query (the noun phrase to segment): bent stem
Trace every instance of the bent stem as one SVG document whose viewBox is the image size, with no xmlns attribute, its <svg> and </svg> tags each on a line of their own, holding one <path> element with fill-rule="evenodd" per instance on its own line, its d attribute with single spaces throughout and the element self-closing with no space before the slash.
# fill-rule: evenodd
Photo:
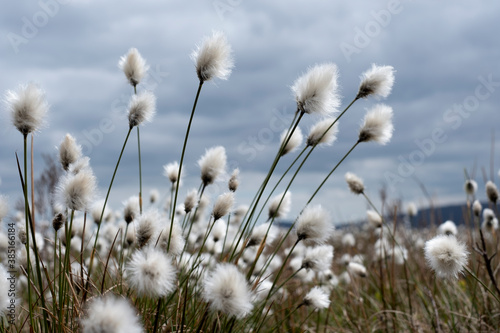
<svg viewBox="0 0 500 333">
<path fill-rule="evenodd" d="M 122 156 L 132 130 L 132 126 L 128 131 L 123 145 L 116 165 L 114 170 L 110 184 L 106 195 L 101 214 L 99 221 L 102 221 L 107 203 L 109 198 L 110 192 L 117 172 Z M 84 290 L 83 301 L 84 303 L 87 297 L 91 274 L 93 266 L 94 258 L 98 239 L 99 233 L 102 223 L 99 223 L 97 229 L 93 247 L 91 252 L 89 268 L 88 272 L 87 279 Z"/>
</svg>

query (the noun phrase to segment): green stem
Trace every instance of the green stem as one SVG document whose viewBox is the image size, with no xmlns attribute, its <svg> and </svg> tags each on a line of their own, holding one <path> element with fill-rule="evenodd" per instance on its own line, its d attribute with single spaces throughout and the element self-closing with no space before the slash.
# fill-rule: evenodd
<svg viewBox="0 0 500 333">
<path fill-rule="evenodd" d="M 101 215 L 99 220 L 102 222 L 106 206 L 115 177 L 121 160 L 123 153 L 130 135 L 132 128 L 129 128 L 115 168 L 113 174 L 105 199 Z M 94 258 L 98 239 L 100 228 L 103 223 L 99 223 L 97 229 L 93 247 L 91 252 L 89 268 L 88 272 L 87 279 L 84 290 L 83 302 L 85 302 L 88 293 L 88 289 L 90 281 L 91 274 L 93 266 Z"/>
<path fill-rule="evenodd" d="M 470 275 L 484 287 L 495 299 L 500 305 L 500 301 L 498 298 L 495 293 L 488 288 L 476 275 L 465 266 L 464 265 L 464 270 Z"/>
</svg>

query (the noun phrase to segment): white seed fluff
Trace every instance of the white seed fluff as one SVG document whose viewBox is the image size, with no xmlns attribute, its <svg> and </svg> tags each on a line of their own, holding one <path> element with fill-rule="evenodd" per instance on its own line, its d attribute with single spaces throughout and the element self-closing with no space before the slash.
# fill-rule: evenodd
<svg viewBox="0 0 500 333">
<path fill-rule="evenodd" d="M 303 75 L 296 79 L 291 89 L 295 95 L 296 102 L 300 111 L 311 114 L 328 115 L 336 111 L 340 104 L 340 98 L 337 91 L 338 87 L 337 78 L 338 80 L 338 70 L 336 65 L 332 63 L 325 63 L 327 64 L 317 65 L 311 68 Z"/>
<path fill-rule="evenodd" d="M 81 320 L 82 332 L 85 333 L 94 333 L 98 332 L 103 333 L 143 333 L 144 331 L 140 323 L 140 320 L 134 308 L 125 299 L 112 296 L 106 296 L 95 299 L 89 303 L 86 317 Z"/>
<path fill-rule="evenodd" d="M 372 68 L 362 73 L 361 77 L 361 81 L 358 93 L 356 98 L 365 98 L 372 95 L 385 98 L 389 95 L 392 89 L 394 82 L 394 68 L 391 66 L 378 66 L 372 63 Z"/>
<path fill-rule="evenodd" d="M 191 59 L 195 62 L 197 75 L 201 83 L 202 82 L 207 81 L 213 78 L 217 78 L 225 80 L 229 77 L 234 66 L 234 61 L 232 57 L 232 51 L 231 47 L 228 43 L 225 35 L 222 32 L 214 31 L 210 37 L 205 37 L 201 44 L 191 53 Z"/>
<path fill-rule="evenodd" d="M 49 108 L 44 96 L 44 92 L 36 85 L 32 83 L 26 85 L 21 85 L 17 91 L 7 91 L 5 98 L 6 103 L 11 115 L 13 125 L 24 135 L 34 132 L 43 124 L 43 119 Z"/>
<path fill-rule="evenodd" d="M 149 67 L 136 48 L 131 48 L 126 55 L 122 56 L 119 61 L 118 66 L 124 73 L 127 79 L 131 85 L 135 87 L 143 78 L 149 68 Z"/>
<path fill-rule="evenodd" d="M 425 250 L 425 257 L 430 267 L 435 271 L 438 276 L 442 278 L 457 279 L 459 274 L 464 270 L 464 266 L 467 264 L 468 252 L 464 243 L 458 241 L 454 236 L 439 235 L 425 243 L 424 252 Z"/>
<path fill-rule="evenodd" d="M 311 128 L 310 132 L 307 138 L 307 146 L 315 146 L 319 144 L 330 145 L 334 143 L 337 138 L 338 128 L 338 121 L 337 123 L 335 118 L 326 118 L 314 124 Z M 334 126 L 331 125 L 335 122 Z"/>
<path fill-rule="evenodd" d="M 388 143 L 392 137 L 394 129 L 392 122 L 393 112 L 392 108 L 383 104 L 377 104 L 371 109 L 367 111 L 360 129 L 358 141 L 361 142 L 365 142 L 374 141 L 380 144 L 384 145 Z"/>
<path fill-rule="evenodd" d="M 145 122 L 150 122 L 155 114 L 156 110 L 156 97 L 152 92 L 144 91 L 136 95 L 133 95 L 130 101 L 128 109 L 129 128 L 132 128 L 141 124 Z"/>
<path fill-rule="evenodd" d="M 323 244 L 330 237 L 333 230 L 328 212 L 319 205 L 315 205 L 313 206 L 307 206 L 297 219 L 296 229 L 297 235 L 299 240 L 305 240 L 319 244 Z"/>
<path fill-rule="evenodd" d="M 231 264 L 223 263 L 216 266 L 215 270 L 210 273 L 203 281 L 203 297 L 210 305 L 212 309 L 220 311 L 230 316 L 234 316 L 238 318 L 242 318 L 249 314 L 253 308 L 251 292 L 245 277 L 238 269 L 237 267 Z"/>
<path fill-rule="evenodd" d="M 227 158 L 226 155 L 225 148 L 221 146 L 218 146 L 208 149 L 198 162 L 201 170 L 201 178 L 205 186 L 211 184 L 215 181 L 218 176 L 225 172 Z"/>
<path fill-rule="evenodd" d="M 149 297 L 163 297 L 169 294 L 175 289 L 176 269 L 172 264 L 170 259 L 164 252 L 159 249 L 151 247 L 147 247 L 133 252 L 131 260 L 127 263 L 127 278 L 132 289 L 136 291 L 138 295 Z"/>
<path fill-rule="evenodd" d="M 321 288 L 317 286 L 311 289 L 306 295 L 304 299 L 304 304 L 307 306 L 311 306 L 318 310 L 328 308 L 330 303 L 329 297 L 322 288 Z"/>
</svg>

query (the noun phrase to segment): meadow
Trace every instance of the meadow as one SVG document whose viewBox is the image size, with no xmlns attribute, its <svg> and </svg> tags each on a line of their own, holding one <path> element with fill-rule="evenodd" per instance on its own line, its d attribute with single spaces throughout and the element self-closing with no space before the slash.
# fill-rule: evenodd
<svg viewBox="0 0 500 333">
<path fill-rule="evenodd" d="M 485 179 L 481 186 L 466 172 L 463 180 L 465 209 L 461 221 L 422 221 L 425 228 L 412 228 L 410 222 L 417 218 L 417 206 L 385 201 L 383 193 L 380 206 L 366 193 L 362 179 L 353 173 L 341 175 L 334 172 L 358 145 L 389 145 L 394 130 L 392 108 L 381 101 L 390 95 L 395 79 L 393 66 L 372 64 L 361 74 L 358 92 L 344 92 L 349 102 L 342 102 L 339 95 L 338 68 L 333 62 L 311 65 L 291 86 L 296 105 L 296 114 L 275 148 L 276 153 L 252 200 L 242 205 L 235 205 L 240 183 L 240 169 L 227 170 L 226 148 L 222 146 L 208 147 L 198 161 L 199 173 L 199 187 L 191 189 L 183 186 L 183 169 L 189 138 L 198 134 L 190 132 L 205 82 L 229 79 L 234 63 L 231 47 L 222 33 L 214 32 L 202 40 L 191 55 L 199 81 L 178 160 L 165 164 L 162 178 L 169 185 L 144 195 L 142 185 L 141 128 L 155 119 L 156 97 L 152 92 L 142 89 L 141 83 L 148 70 L 147 62 L 134 47 L 117 61 L 131 90 L 127 114 L 129 129 L 121 147 L 116 147 L 116 160 L 109 161 L 112 177 L 99 183 L 109 183 L 104 199 L 96 198 L 97 180 L 92 169 L 92 161 L 82 154 L 82 148 L 70 133 L 62 137 L 56 158 L 47 157 L 48 168 L 35 180 L 33 168 L 34 142 L 49 109 L 42 87 L 28 83 L 5 93 L 6 107 L 13 125 L 22 135 L 24 150 L 17 157 L 21 205 L 10 206 L 5 197 L 0 196 L 0 216 L 4 229 L 0 236 L 0 332 L 102 332 L 106 333 L 165 332 L 496 332 L 500 326 L 500 291 L 497 281 L 500 264 L 498 257 L 498 191 L 493 179 Z M 317 180 L 318 186 L 306 202 L 292 202 L 302 208 L 297 216 L 290 216 L 292 185 L 316 148 L 335 149 L 339 121 L 357 101 L 363 99 L 373 101 L 361 122 L 357 139 L 323 178 Z M 362 196 L 369 207 L 364 224 L 334 229 L 329 208 L 314 203 L 314 199 L 331 177 L 344 177 L 351 196 Z M 137 191 L 119 208 L 108 204 L 126 145 L 137 145 Z M 219 183 L 222 175 L 228 175 L 224 190 L 210 198 L 205 190 Z M 319 120 L 303 135 L 300 124 L 305 117 L 315 117 Z M 486 205 L 476 200 L 477 191 L 485 191 L 489 201 Z M 279 163 L 288 163 L 283 174 L 275 172 Z M 39 218 L 41 211 L 52 216 L 50 223 Z M 283 228 L 279 221 L 292 220 L 291 226 Z M 284 155 L 294 156 L 284 162 Z M 168 197 L 166 204 L 158 199 Z"/>
</svg>

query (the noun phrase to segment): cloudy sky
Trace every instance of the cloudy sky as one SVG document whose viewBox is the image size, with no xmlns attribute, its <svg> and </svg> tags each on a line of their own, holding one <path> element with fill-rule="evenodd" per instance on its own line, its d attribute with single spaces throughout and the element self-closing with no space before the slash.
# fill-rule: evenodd
<svg viewBox="0 0 500 333">
<path fill-rule="evenodd" d="M 344 107 L 357 93 L 360 74 L 373 64 L 393 65 L 397 72 L 392 94 L 383 102 L 393 107 L 395 131 L 391 142 L 386 146 L 370 143 L 360 145 L 337 170 L 314 201 L 328 207 L 336 223 L 365 216 L 366 203 L 349 192 L 343 176 L 349 170 L 364 179 L 368 194 L 377 203 L 380 189 L 386 186 L 390 200 L 415 201 L 420 207 L 428 204 L 416 180 L 421 181 L 437 204 L 463 201 L 464 168 L 471 170 L 479 184 L 479 196 L 485 199 L 482 167 L 489 179 L 492 135 L 499 125 L 500 85 L 500 46 L 498 41 L 500 2 L 446 1 L 264 1 L 234 0 L 186 1 L 147 1 L 135 2 L 76 0 L 41 0 L 37 1 L 9 1 L 0 13 L 1 94 L 26 82 L 35 82 L 42 87 L 51 106 L 45 126 L 35 137 L 37 166 L 42 167 L 41 153 L 54 153 L 66 133 L 71 133 L 83 147 L 99 180 L 101 195 L 105 192 L 127 131 L 126 108 L 132 90 L 116 63 L 132 47 L 137 47 L 150 66 L 149 76 L 138 88 L 153 90 L 158 99 L 156 119 L 141 129 L 144 193 L 156 187 L 166 198 L 168 184 L 162 173 L 162 165 L 179 159 L 184 135 L 198 82 L 190 54 L 203 37 L 216 29 L 225 32 L 234 52 L 235 68 L 227 81 L 209 82 L 203 87 L 185 158 L 186 175 L 181 196 L 190 188 L 199 186 L 199 172 L 196 163 L 207 147 L 225 145 L 231 166 L 240 168 L 242 185 L 237 194 L 238 204 L 248 203 L 260 184 L 277 150 L 280 131 L 291 122 L 295 106 L 290 87 L 298 76 L 315 64 L 334 61 L 338 66 Z M 316 150 L 292 186 L 293 217 L 329 171 L 356 141 L 360 122 L 366 109 L 380 101 L 370 99 L 357 102 L 341 120 L 338 140 L 333 146 Z M 3 106 L 0 133 L 0 190 L 13 204 L 20 194 L 14 155 L 22 152 L 22 136 L 13 127 Z M 111 207 L 120 208 L 121 202 L 138 191 L 137 143 L 134 135 L 128 145 L 111 194 Z M 500 134 L 495 132 L 494 176 L 498 185 Z M 308 115 L 300 126 L 305 133 L 318 118 Z M 295 156 L 285 156 L 278 167 L 278 173 L 286 168 Z M 225 189 L 225 182 L 208 189 L 213 197 Z"/>
</svg>

